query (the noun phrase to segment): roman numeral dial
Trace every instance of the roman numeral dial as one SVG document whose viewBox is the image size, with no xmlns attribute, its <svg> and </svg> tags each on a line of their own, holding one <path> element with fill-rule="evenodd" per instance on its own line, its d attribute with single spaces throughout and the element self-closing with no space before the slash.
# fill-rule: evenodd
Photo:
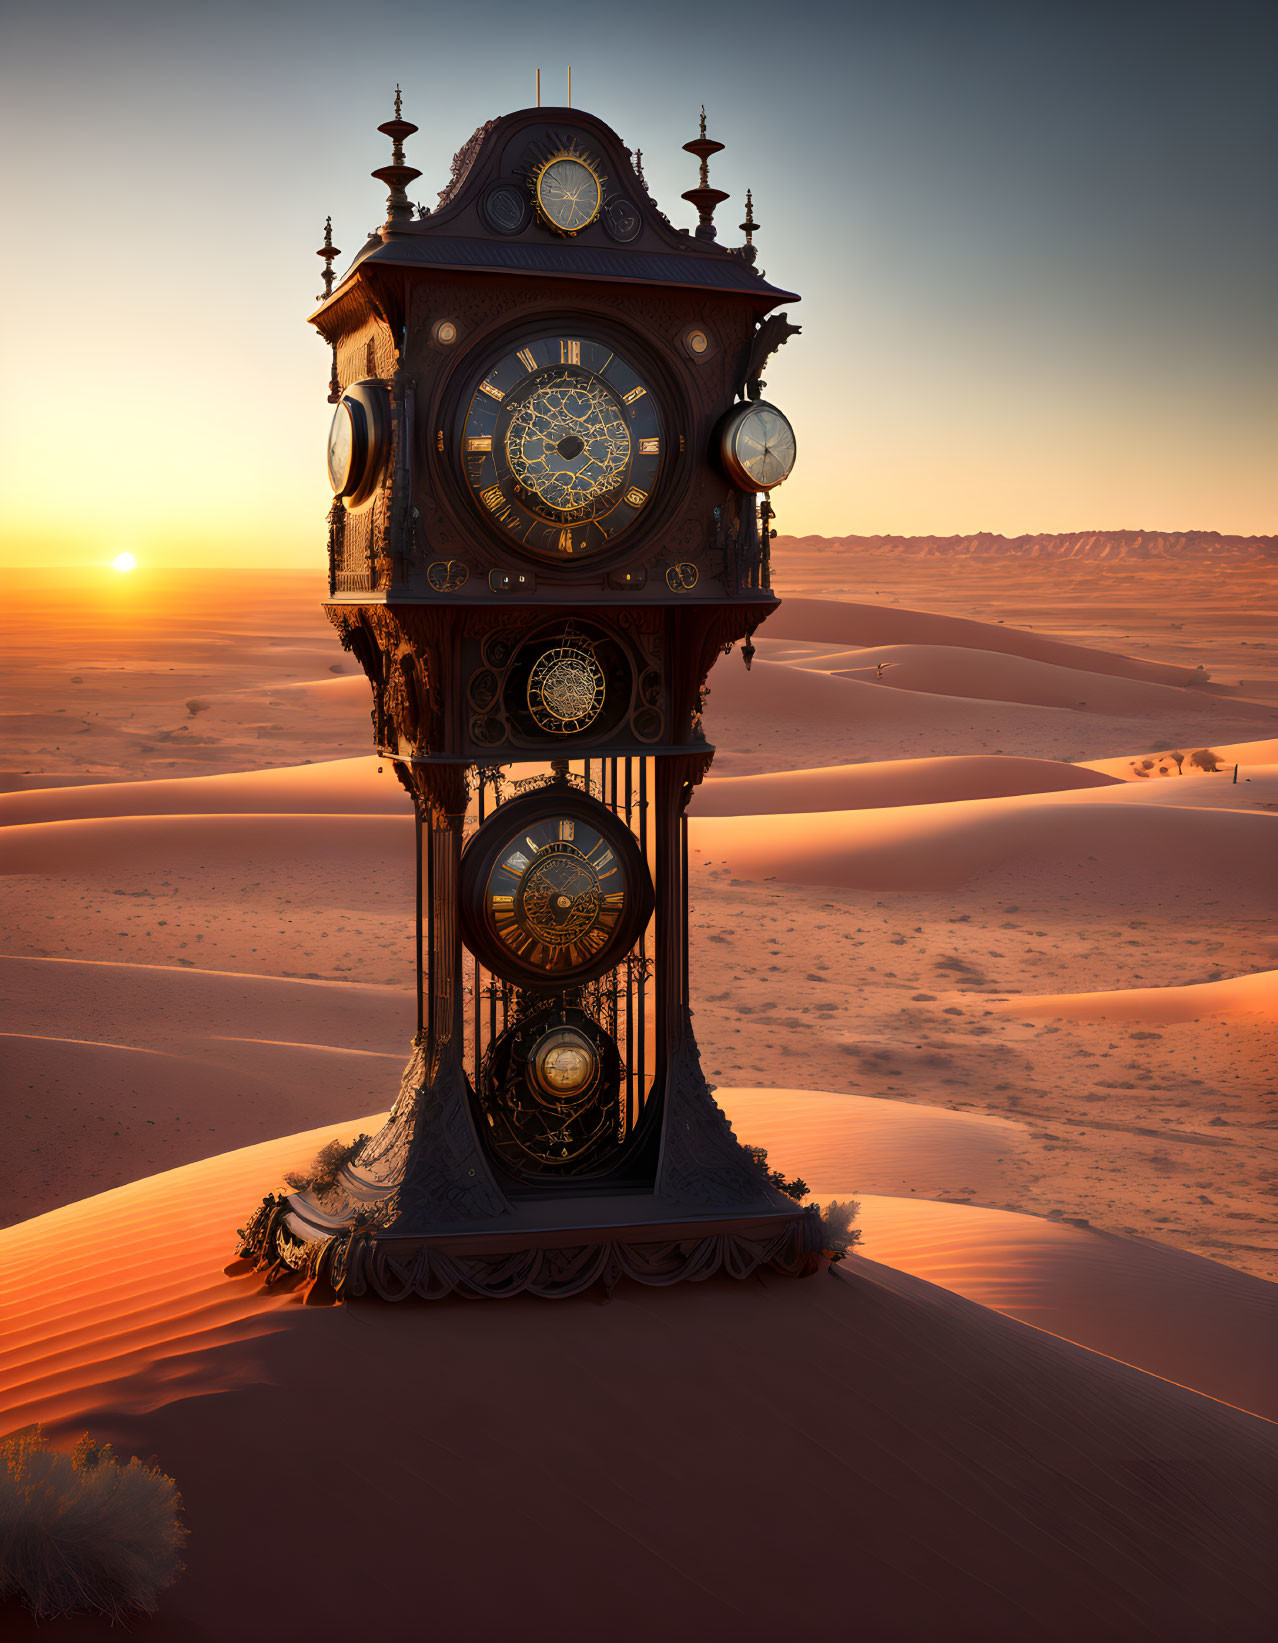
<svg viewBox="0 0 1278 1643">
<path fill-rule="evenodd" d="M 607 343 L 560 332 L 526 337 L 476 371 L 455 447 L 465 480 L 479 508 L 507 541 L 548 560 L 583 559 L 611 545 L 648 510 L 661 485 L 664 443 L 658 396 L 643 374 Z"/>
<path fill-rule="evenodd" d="M 622 960 L 652 911 L 652 887 L 647 868 L 633 835 L 608 809 L 579 793 L 551 788 L 518 798 L 498 807 L 467 846 L 462 865 L 463 932 L 468 946 L 494 974 L 516 983 L 553 989 L 599 975 Z"/>
</svg>

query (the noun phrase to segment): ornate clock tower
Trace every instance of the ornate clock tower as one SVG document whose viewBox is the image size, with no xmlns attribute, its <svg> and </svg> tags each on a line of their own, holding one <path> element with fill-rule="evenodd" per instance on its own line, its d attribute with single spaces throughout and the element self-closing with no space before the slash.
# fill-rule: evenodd
<svg viewBox="0 0 1278 1643">
<path fill-rule="evenodd" d="M 775 309 L 796 299 L 756 271 L 749 207 L 740 248 L 718 246 L 707 160 L 721 147 L 704 132 L 685 146 L 700 162 L 695 235 L 673 228 L 651 199 L 637 161 L 603 122 L 573 109 L 527 109 L 485 124 L 461 150 L 435 210 L 412 207 L 398 92 L 390 164 L 373 173 L 389 186 L 388 219 L 334 284 L 331 234 L 324 237 L 325 295 L 311 320 L 332 348 L 328 617 L 372 684 L 374 740 L 412 799 L 417 823 L 417 1036 L 389 1121 L 329 1179 L 264 1202 L 244 1232 L 242 1254 L 277 1273 L 298 1271 L 344 1295 L 567 1294 L 623 1276 L 658 1284 L 770 1267 L 797 1274 L 815 1268 L 819 1219 L 773 1189 L 732 1133 L 701 1072 L 689 1014 L 687 802 L 714 757 L 701 728 L 702 689 L 716 656 L 753 633 L 776 605 L 769 581 L 770 490 L 791 472 L 796 443 L 784 416 L 761 398 L 764 362 L 795 328 Z"/>
</svg>

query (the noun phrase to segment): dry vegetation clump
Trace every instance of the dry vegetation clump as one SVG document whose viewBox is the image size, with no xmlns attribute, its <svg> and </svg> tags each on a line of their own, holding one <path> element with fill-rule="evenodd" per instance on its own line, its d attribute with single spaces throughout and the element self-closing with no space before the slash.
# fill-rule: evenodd
<svg viewBox="0 0 1278 1643">
<path fill-rule="evenodd" d="M 850 1226 L 861 1206 L 856 1200 L 832 1201 L 823 1207 L 815 1205 L 820 1215 L 822 1230 L 822 1252 L 834 1263 L 839 1262 L 861 1239 L 861 1229 Z M 770 1166 L 766 1148 L 746 1145 L 746 1150 L 761 1170 L 772 1187 L 799 1202 L 808 1195 L 811 1190 L 801 1178 L 786 1179 L 783 1172 Z"/>
<path fill-rule="evenodd" d="M 746 1146 L 745 1151 L 750 1155 L 761 1170 L 772 1187 L 798 1202 L 808 1195 L 810 1189 L 801 1178 L 786 1179 L 783 1172 L 768 1165 L 767 1149 L 755 1146 Z"/>
<path fill-rule="evenodd" d="M 155 1613 L 159 1596 L 184 1568 L 179 1555 L 188 1533 L 181 1522 L 182 1503 L 173 1480 L 135 1457 L 121 1465 L 110 1449 L 84 1433 L 71 1455 L 52 1450 L 38 1425 L 14 1435 L 0 1445 L 0 1597 L 20 1598 L 39 1620 L 81 1611 L 97 1612 L 116 1622 L 138 1612 Z"/>
<path fill-rule="evenodd" d="M 860 1210 L 860 1203 L 854 1199 L 841 1202 L 832 1200 L 823 1207 L 817 1206 L 820 1211 L 823 1237 L 823 1251 L 833 1263 L 841 1261 L 850 1249 L 860 1242 L 862 1235 L 861 1229 L 852 1227 L 851 1223 Z"/>
<path fill-rule="evenodd" d="M 311 1190 L 323 1195 L 335 1186 L 342 1167 L 355 1157 L 371 1137 L 361 1132 L 351 1143 L 344 1143 L 335 1138 L 320 1148 L 309 1170 L 287 1172 L 284 1177 L 286 1184 L 294 1190 Z"/>
</svg>

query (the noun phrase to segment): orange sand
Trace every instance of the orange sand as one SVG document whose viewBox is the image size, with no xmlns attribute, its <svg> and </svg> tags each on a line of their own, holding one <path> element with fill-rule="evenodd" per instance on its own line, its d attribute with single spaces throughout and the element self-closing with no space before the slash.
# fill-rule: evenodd
<svg viewBox="0 0 1278 1643">
<path fill-rule="evenodd" d="M 235 1222 L 263 1185 L 328 1135 L 313 1131 L 143 1181 L 0 1233 L 0 1294 L 21 1326 L 6 1343 L 7 1420 L 82 1424 L 162 1460 L 180 1480 L 192 1527 L 187 1570 L 148 1635 L 262 1638 L 357 1613 L 365 1630 L 407 1626 L 423 1600 L 413 1569 L 427 1546 L 433 1624 L 479 1636 L 501 1635 L 541 1616 L 560 1638 L 594 1637 L 603 1612 L 611 1639 L 775 1638 L 801 1593 L 806 1624 L 824 1632 L 846 1621 L 849 1546 L 855 1550 L 857 1627 L 877 1638 L 1095 1639 L 1260 1638 L 1270 1594 L 1261 1570 L 1273 1498 L 1264 1473 L 1273 1430 L 1252 1417 L 1037 1331 L 874 1262 L 853 1258 L 834 1278 L 616 1291 L 611 1301 L 311 1309 L 221 1270 Z M 377 1512 L 343 1512 L 341 1556 L 315 1561 L 315 1513 L 355 1492 L 376 1498 Z M 571 1387 L 573 1416 L 554 1443 L 528 1410 L 555 1408 Z M 787 1479 L 802 1486 L 803 1512 L 772 1512 L 769 1493 Z M 570 1583 L 546 1573 L 567 1539 L 583 1555 Z M 503 1546 L 504 1580 L 483 1579 L 493 1543 Z M 626 1547 L 626 1601 L 616 1602 L 617 1547 Z M 97 1635 L 89 1622 L 60 1626 L 67 1638 Z M 36 1635 L 16 1616 L 12 1636 Z"/>
<path fill-rule="evenodd" d="M 990 1008 L 1020 1017 L 1058 1016 L 1076 1019 L 1132 1020 L 1154 1025 L 1199 1020 L 1205 1017 L 1260 1017 L 1273 1021 L 1278 1020 L 1278 971 L 1265 971 L 1257 974 L 1179 987 L 1137 988 L 1106 992 L 1048 995 L 1032 995 L 988 1000 Z"/>
</svg>

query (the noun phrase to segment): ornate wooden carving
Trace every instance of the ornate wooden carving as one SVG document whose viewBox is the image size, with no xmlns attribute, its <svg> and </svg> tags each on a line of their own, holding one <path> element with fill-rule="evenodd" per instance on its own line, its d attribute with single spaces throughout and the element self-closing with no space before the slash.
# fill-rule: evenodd
<svg viewBox="0 0 1278 1643">
<path fill-rule="evenodd" d="M 245 1233 L 244 1252 L 274 1272 L 299 1272 L 348 1294 L 565 1293 L 624 1274 L 649 1283 L 754 1269 L 809 1270 L 816 1256 L 812 1220 L 772 1190 L 733 1134 L 701 1072 L 688 1007 L 686 805 L 714 758 L 700 725 L 707 675 L 722 649 L 751 634 L 776 605 L 768 586 L 768 510 L 734 489 L 716 463 L 716 431 L 744 390 L 757 396 L 766 359 L 798 329 L 772 310 L 791 297 L 761 279 L 751 258 L 671 227 L 617 136 L 588 114 L 527 110 L 481 127 L 459 151 L 435 211 L 407 212 L 402 141 L 413 129 L 395 110 L 395 162 L 378 173 L 391 189 L 391 215 L 312 318 L 332 350 L 338 390 L 372 379 L 389 395 L 389 439 L 383 467 L 328 511 L 329 620 L 370 681 L 374 742 L 413 802 L 418 830 L 419 1033 L 390 1118 L 328 1190 L 266 1200 Z M 461 464 L 464 409 L 491 362 L 535 334 L 601 341 L 631 366 L 660 412 L 661 460 L 646 503 L 593 558 L 532 558 L 478 506 Z M 633 878 L 654 879 L 656 918 L 619 966 L 557 991 L 531 957 L 518 977 L 489 975 L 462 945 L 457 907 L 463 836 L 518 788 L 502 767 L 539 758 L 551 762 L 559 792 L 587 793 L 635 837 Z M 624 1142 L 591 1189 L 641 1189 L 649 1234 L 618 1226 L 573 1246 L 536 1243 L 517 1192 L 553 1190 L 542 1181 L 518 1183 L 484 1141 L 482 1041 L 544 1009 L 550 993 L 611 1040 Z M 538 167 L 555 152 L 588 152 L 601 183 L 601 214 L 577 234 L 551 235 L 525 200 Z M 531 695 L 543 639 L 593 712 L 547 722 L 546 694 Z M 561 651 L 575 633 L 597 647 L 598 672 Z M 566 848 L 590 803 L 548 844 Z M 503 948 L 474 938 L 498 968 Z"/>
</svg>

